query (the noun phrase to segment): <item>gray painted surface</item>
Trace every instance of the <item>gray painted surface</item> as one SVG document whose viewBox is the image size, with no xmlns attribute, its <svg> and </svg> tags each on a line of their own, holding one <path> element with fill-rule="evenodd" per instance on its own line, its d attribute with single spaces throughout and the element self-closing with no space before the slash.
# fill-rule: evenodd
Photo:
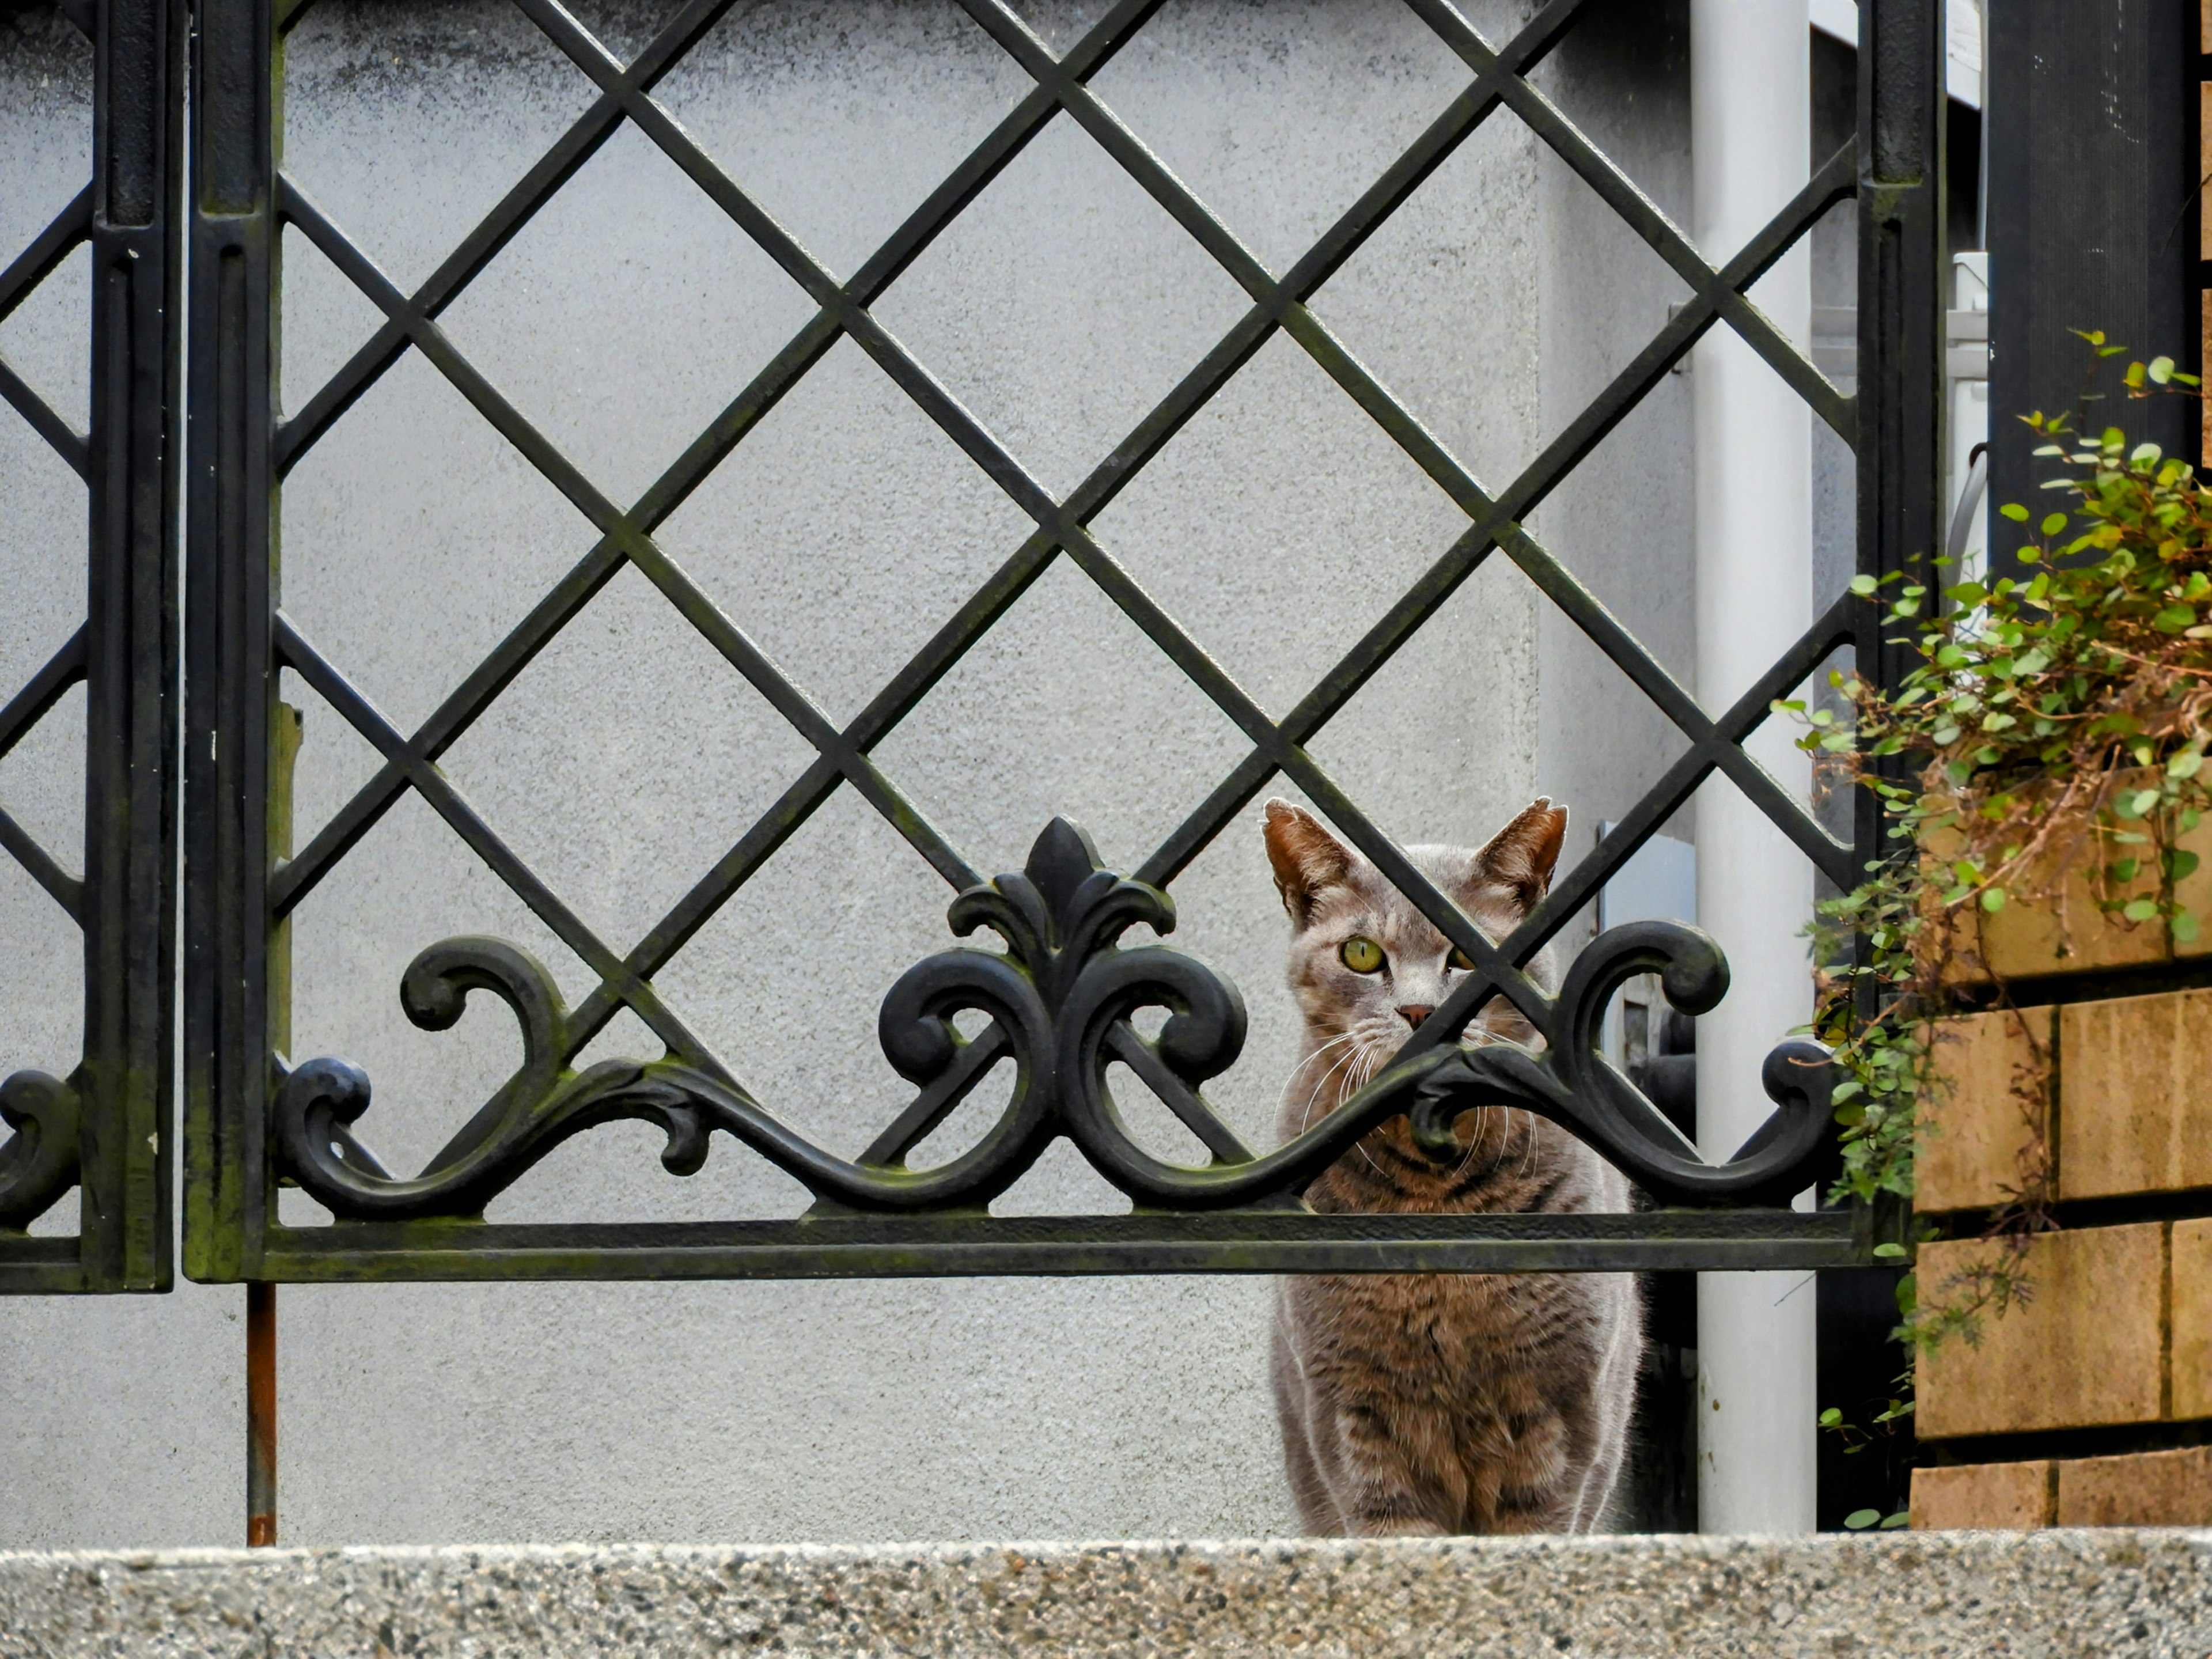
<svg viewBox="0 0 2212 1659">
<path fill-rule="evenodd" d="M 1261 1373 L 1267 1285 L 1229 1280 L 287 1289 L 283 1293 L 283 1535 L 299 1542 L 638 1537 L 737 1540 L 1271 1534 L 1291 1525 Z M 615 580 L 447 757 L 450 775 L 572 905 L 619 949 L 670 904 L 802 768 L 809 751 L 638 576 Z M 1022 537 L 1020 514 L 853 348 L 842 345 L 664 527 L 661 541 L 835 718 L 848 716 Z M 1461 515 L 1292 345 L 1277 339 L 1096 523 L 1102 538 L 1268 708 L 1280 713 L 1457 534 Z M 1320 295 L 1316 308 L 1492 487 L 1500 487 L 1659 326 L 1680 287 L 1516 120 L 1499 115 Z M 445 316 L 455 343 L 611 495 L 632 499 L 807 316 L 800 295 L 655 151 L 626 130 Z M 902 279 L 878 313 L 1055 491 L 1076 481 L 1235 318 L 1237 292 L 1179 229 L 1063 118 Z M 283 497 L 284 603 L 301 629 L 404 727 L 416 722 L 592 540 L 585 523 L 423 363 L 409 356 L 298 466 Z M 1054 811 L 1087 823 L 1110 862 L 1137 863 L 1244 752 L 1231 728 L 1077 572 L 1055 567 L 878 753 L 886 771 L 981 870 L 1012 868 Z M 707 147 L 835 270 L 851 270 L 1026 87 L 1018 70 L 951 6 L 800 0 L 735 9 L 659 94 Z M 1192 1 L 1166 8 L 1095 86 L 1273 266 L 1284 266 L 1465 83 L 1458 62 L 1392 0 Z M 9 1304 L 0 1324 L 0 1547 L 221 1544 L 240 1525 L 242 1291 L 186 1285 L 166 1302 Z M 323 0 L 290 44 L 285 160 L 313 198 L 404 287 L 418 280 L 588 100 L 588 85 L 512 10 L 475 0 Z M 1638 695 L 1495 558 L 1312 745 L 1318 758 L 1401 841 L 1475 839 L 1540 790 L 1571 801 L 1583 830 L 1619 812 L 1676 750 Z M 901 1102 L 872 1039 L 877 1000 L 901 969 L 945 943 L 946 887 L 849 792 L 836 798 L 657 981 L 748 1085 L 808 1133 L 853 1152 Z M 477 1008 L 450 1033 L 416 1032 L 396 1008 L 401 969 L 435 939 L 484 931 L 524 941 L 580 1000 L 590 979 L 425 807 L 405 802 L 300 909 L 294 1054 L 351 1057 L 376 1080 L 364 1135 L 394 1166 L 419 1164 L 507 1072 L 519 1045 L 502 1013 Z M 1536 517 L 1538 532 L 1681 673 L 1691 661 L 1686 388 L 1672 380 Z M 1256 807 L 1176 882 L 1181 945 L 1226 970 L 1247 993 L 1253 1036 L 1216 1097 L 1248 1136 L 1263 1138 L 1293 1039 Z M 1682 9 L 1611 4 L 1545 73 L 1547 85 L 1674 212 L 1687 207 Z M 669 1178 L 634 1125 L 571 1144 L 493 1209 L 496 1218 L 690 1218 L 793 1212 L 799 1189 L 728 1144 L 690 1182 Z M 20 246 L 84 175 L 86 54 L 49 13 L 0 21 L 0 246 Z M 78 488 L 11 414 L 0 424 L 0 684 L 15 684 L 74 625 Z M 0 1069 L 67 1069 L 76 1037 L 67 922 L 11 865 L 0 867 Z M 283 396 L 296 409 L 375 325 L 369 307 L 295 234 L 288 239 Z M 10 362 L 82 411 L 82 260 L 0 330 Z M 59 847 L 76 844 L 69 708 L 0 767 L 0 800 Z M 307 723 L 299 821 L 309 835 L 371 771 L 370 749 L 296 683 Z M 1049 1158 L 1006 1207 L 1120 1204 L 1072 1158 Z M 645 38 L 643 14 L 584 8 L 618 52 Z M 653 1049 L 627 1017 L 586 1058 Z M 1054 9 L 1040 26 L 1064 46 L 1091 15 Z M 978 1106 L 939 1133 L 944 1156 L 975 1132 Z M 1194 1146 L 1156 1112 L 1161 1148 Z"/>
<path fill-rule="evenodd" d="M 585 1549 L 209 1553 L 141 1556 L 0 1554 L 0 1659 L 225 1659 L 243 1650 L 292 1654 L 605 1659 L 766 1650 L 809 1659 L 1051 1654 L 1064 1659 L 1146 1655 L 1549 1659 L 1562 1652 L 1625 1659 L 2197 1659 L 2212 1640 L 2212 1534 L 2079 1530 L 1761 1540 L 1702 1538 L 1000 1546 L 863 1550 Z"/>
</svg>

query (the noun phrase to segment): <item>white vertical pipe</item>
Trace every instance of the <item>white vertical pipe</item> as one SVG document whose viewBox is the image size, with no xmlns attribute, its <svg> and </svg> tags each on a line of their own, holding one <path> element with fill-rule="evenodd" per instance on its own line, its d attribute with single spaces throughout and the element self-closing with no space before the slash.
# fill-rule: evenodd
<svg viewBox="0 0 2212 1659">
<path fill-rule="evenodd" d="M 1693 361 L 1698 698 L 1711 714 L 1728 708 L 1811 622 L 1811 416 L 1808 408 L 1724 323 L 1701 341 Z M 1698 1291 L 1699 1514 L 1705 1533 L 1787 1534 L 1814 1529 L 1815 1471 L 1814 1290 L 1802 1273 L 1701 1273 Z M 1696 813 L 1699 923 L 1720 941 L 1732 968 L 1732 988 L 1719 1010 L 1698 1020 L 1698 1140 L 1709 1158 L 1730 1156 L 1773 1109 L 1759 1084 L 1765 1054 L 1811 1014 L 1811 987 L 1802 930 L 1814 899 L 1810 864 L 1747 799 L 1717 777 L 1699 793 Z M 1805 0 L 1691 0 L 1694 238 L 1712 264 L 1723 264 L 1795 195 L 1810 173 L 1810 38 Z M 1755 303 L 1801 346 L 1810 339 L 1810 251 L 1802 244 L 1757 285 Z M 1794 792 L 1809 792 L 1809 768 L 1783 722 L 1771 719 L 1748 745 L 1755 757 Z"/>
</svg>

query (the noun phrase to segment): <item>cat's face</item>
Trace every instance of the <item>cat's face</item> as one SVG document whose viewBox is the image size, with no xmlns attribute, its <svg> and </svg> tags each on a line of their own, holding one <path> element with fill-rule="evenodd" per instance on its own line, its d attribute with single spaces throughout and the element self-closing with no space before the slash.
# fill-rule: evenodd
<svg viewBox="0 0 2212 1659">
<path fill-rule="evenodd" d="M 1306 1024 L 1307 1057 L 1291 1084 L 1294 1094 L 1314 1093 L 1313 1108 L 1323 1112 L 1364 1083 L 1448 996 L 1473 966 L 1367 860 L 1337 839 L 1312 815 L 1279 798 L 1267 802 L 1265 838 L 1279 890 L 1292 923 L 1288 980 Z M 1419 845 L 1406 849 L 1413 863 L 1496 940 L 1509 935 L 1547 891 L 1565 836 L 1568 811 L 1540 798 L 1480 849 Z M 1509 1003 L 1494 998 L 1470 1031 L 1528 1042 L 1536 1035 Z M 1553 978 L 1548 950 L 1529 963 L 1530 975 L 1548 989 Z"/>
</svg>

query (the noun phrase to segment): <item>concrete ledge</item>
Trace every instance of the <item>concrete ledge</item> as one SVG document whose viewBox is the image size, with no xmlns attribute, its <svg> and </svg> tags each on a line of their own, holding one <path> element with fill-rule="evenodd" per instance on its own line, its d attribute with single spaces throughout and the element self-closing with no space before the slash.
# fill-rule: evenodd
<svg viewBox="0 0 2212 1659">
<path fill-rule="evenodd" d="M 9 1659 L 360 1656 L 360 1659 L 555 1659 L 758 1653 L 858 1659 L 858 1656 L 1346 1656 L 1348 1659 L 1557 1655 L 1960 1659 L 2203 1659 L 2212 1649 L 2212 1532 L 2051 1531 L 1771 1540 L 1700 1538 L 925 1547 L 873 1548 L 544 1547 L 0 1555 L 0 1655 Z"/>
</svg>

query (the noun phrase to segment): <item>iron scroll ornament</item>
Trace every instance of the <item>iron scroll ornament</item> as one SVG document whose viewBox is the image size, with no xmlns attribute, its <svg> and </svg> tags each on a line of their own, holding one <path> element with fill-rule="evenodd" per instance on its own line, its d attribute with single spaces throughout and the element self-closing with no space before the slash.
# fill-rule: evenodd
<svg viewBox="0 0 2212 1659">
<path fill-rule="evenodd" d="M 523 1029 L 524 1064 L 419 1176 L 392 1177 L 353 1133 L 372 1097 L 368 1077 L 344 1060 L 319 1059 L 281 1073 L 276 1099 L 276 1152 L 283 1171 L 341 1219 L 481 1218 L 486 1205 L 567 1139 L 617 1120 L 647 1121 L 665 1133 L 664 1167 L 681 1176 L 702 1168 L 714 1130 L 729 1134 L 806 1186 L 822 1211 L 981 1212 L 1063 1135 L 1140 1209 L 1298 1208 L 1306 1187 L 1379 1123 L 1409 1114 L 1417 1144 L 1439 1159 L 1462 1155 L 1452 1126 L 1462 1111 L 1504 1105 L 1548 1117 L 1586 1141 L 1660 1201 L 1691 1205 L 1780 1203 L 1810 1183 L 1826 1146 L 1833 1075 L 1826 1049 L 1806 1040 L 1784 1043 L 1766 1060 L 1762 1080 L 1777 1109 L 1730 1161 L 1713 1165 L 1598 1050 L 1598 1030 L 1607 1001 L 1632 975 L 1657 973 L 1674 1006 L 1694 1015 L 1717 1006 L 1728 987 L 1726 960 L 1709 936 L 1674 923 L 1642 922 L 1607 931 L 1577 957 L 1556 1000 L 1557 1047 L 1540 1054 L 1509 1043 L 1437 1048 L 1389 1069 L 1303 1135 L 1255 1156 L 1206 1104 L 1200 1088 L 1238 1057 L 1247 1029 L 1243 1000 L 1230 981 L 1194 958 L 1161 945 L 1119 945 L 1132 926 L 1170 933 L 1175 909 L 1164 892 L 1106 870 L 1081 829 L 1056 818 L 1038 838 L 1024 871 L 960 893 L 948 912 L 957 934 L 990 927 L 1006 951 L 958 945 L 919 963 L 896 982 L 879 1011 L 878 1041 L 890 1063 L 918 1092 L 860 1159 L 842 1158 L 799 1135 L 734 1082 L 680 1060 L 603 1061 L 579 1073 L 564 1066 L 568 1014 L 546 970 L 515 945 L 483 937 L 445 940 L 418 955 L 402 981 L 402 1007 L 420 1028 L 449 1029 L 477 989 L 507 1001 Z M 1144 1150 L 1129 1133 L 1107 1084 L 1112 1064 L 1125 1064 L 1193 1131 L 1212 1157 L 1203 1167 L 1166 1163 Z M 916 1170 L 903 1161 L 1002 1060 L 1015 1065 L 1013 1091 L 999 1118 L 975 1145 L 950 1162 Z M 1131 1017 L 1164 1007 L 1169 1016 L 1154 1038 L 1142 1036 Z M 969 1011 L 988 1018 L 971 1038 L 953 1020 Z"/>
<path fill-rule="evenodd" d="M 22 1231 L 79 1182 L 82 1108 L 78 1092 L 71 1085 L 39 1071 L 22 1071 L 0 1082 L 0 1123 L 15 1133 L 0 1144 L 0 1231 Z"/>
</svg>

